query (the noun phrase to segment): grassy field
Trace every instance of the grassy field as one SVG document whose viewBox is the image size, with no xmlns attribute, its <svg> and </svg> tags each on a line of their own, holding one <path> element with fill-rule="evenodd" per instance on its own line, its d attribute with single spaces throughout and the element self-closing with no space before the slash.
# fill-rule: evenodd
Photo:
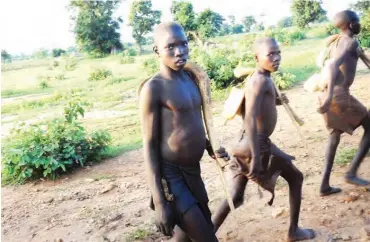
<svg viewBox="0 0 370 242">
<path fill-rule="evenodd" d="M 113 141 L 107 156 L 114 156 L 123 152 L 139 147 L 141 142 L 136 91 L 137 86 L 147 75 L 141 64 L 144 59 L 150 57 L 150 53 L 142 56 L 136 56 L 134 64 L 120 64 L 120 56 L 112 56 L 101 59 L 79 59 L 75 69 L 69 71 L 65 70 L 66 59 L 57 59 L 59 66 L 53 67 L 54 59 L 16 62 L 2 66 L 2 114 L 3 138 L 9 133 L 9 129 L 19 122 L 33 123 L 46 121 L 62 115 L 63 109 L 70 97 L 72 92 L 78 92 L 91 105 L 82 121 L 88 130 L 105 129 L 112 134 Z M 322 47 L 322 40 L 317 38 L 314 33 L 310 38 L 297 42 L 291 46 L 282 46 L 282 69 L 295 75 L 298 83 L 306 79 L 316 70 L 315 61 L 317 55 Z M 88 80 L 90 73 L 98 68 L 103 68 L 111 71 L 113 75 L 104 80 L 92 81 Z M 245 35 L 219 37 L 213 41 L 222 43 L 236 42 L 243 39 Z M 227 96 L 229 90 L 217 90 L 212 93 L 215 101 L 223 101 Z"/>
</svg>

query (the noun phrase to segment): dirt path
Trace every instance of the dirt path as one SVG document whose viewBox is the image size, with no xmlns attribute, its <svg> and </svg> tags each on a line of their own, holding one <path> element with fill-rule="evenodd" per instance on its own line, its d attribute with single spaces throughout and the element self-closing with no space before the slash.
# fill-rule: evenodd
<svg viewBox="0 0 370 242">
<path fill-rule="evenodd" d="M 159 241 L 164 238 L 155 232 L 153 213 L 148 207 L 149 193 L 145 178 L 141 150 L 136 150 L 92 167 L 87 167 L 55 182 L 48 181 L 28 184 L 22 186 L 2 188 L 2 241 L 131 241 L 137 238 L 143 238 L 147 241 Z M 298 158 L 295 163 L 305 176 L 300 225 L 316 229 L 317 237 L 314 241 L 370 241 L 369 237 L 365 235 L 365 227 L 370 225 L 370 194 L 368 190 L 348 185 L 343 182 L 343 175 L 347 168 L 335 165 L 331 183 L 340 187 L 345 191 L 329 198 L 320 198 L 317 193 L 321 177 L 323 149 L 327 134 L 321 117 L 315 111 L 315 96 L 304 92 L 301 86 L 287 92 L 295 111 L 307 122 L 302 130 L 308 145 L 306 149 L 283 109 L 279 107 L 279 120 L 276 131 L 272 139 L 277 145 Z M 284 241 L 287 230 L 289 213 L 288 200 L 288 189 L 284 180 L 280 180 L 274 205 L 270 207 L 265 205 L 269 197 L 266 192 L 260 201 L 255 184 L 249 184 L 244 205 L 237 210 L 234 217 L 229 217 L 217 235 L 221 241 Z M 203 174 L 210 200 L 210 207 L 213 212 L 223 198 L 220 181 L 215 166 L 208 157 L 204 156 L 202 164 Z M 369 85 L 370 81 L 370 72 L 362 73 L 357 79 L 353 88 L 354 95 L 368 106 L 370 105 Z M 239 130 L 240 120 L 231 121 L 227 127 L 221 125 L 222 119 L 217 117 L 216 122 L 226 148 L 232 147 L 235 133 Z M 353 136 L 344 135 L 340 147 L 356 147 L 362 134 L 362 129 L 358 129 Z M 370 157 L 367 157 L 360 170 L 360 176 L 370 178 Z M 345 202 L 350 194 L 358 196 L 357 200 L 349 203 Z M 219 104 L 216 109 L 218 114 L 221 110 L 223 105 Z"/>
</svg>

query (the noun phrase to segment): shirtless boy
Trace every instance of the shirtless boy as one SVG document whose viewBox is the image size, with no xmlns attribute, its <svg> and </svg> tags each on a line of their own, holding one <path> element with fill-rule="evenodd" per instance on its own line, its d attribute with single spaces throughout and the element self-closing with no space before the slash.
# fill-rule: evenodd
<svg viewBox="0 0 370 242">
<path fill-rule="evenodd" d="M 247 82 L 245 88 L 245 100 L 242 105 L 241 115 L 243 119 L 243 124 L 242 131 L 237 144 L 232 151 L 233 155 L 230 165 L 227 171 L 231 186 L 230 193 L 233 199 L 235 206 L 239 206 L 243 203 L 244 193 L 248 180 L 253 180 L 262 187 L 274 194 L 274 190 L 276 179 L 280 175 L 288 182 L 290 191 L 290 225 L 288 235 L 288 241 L 296 241 L 314 238 L 314 230 L 298 228 L 298 223 L 301 201 L 301 194 L 303 179 L 303 175 L 292 163 L 293 157 L 280 150 L 271 142 L 269 138 L 274 131 L 277 120 L 277 112 L 276 105 L 280 105 L 282 101 L 287 103 L 287 98 L 283 95 L 283 100 L 278 99 L 276 91 L 271 78 L 271 72 L 275 72 L 279 67 L 281 58 L 279 46 L 275 40 L 271 38 L 264 38 L 256 41 L 254 46 L 255 58 L 257 65 L 254 73 Z M 217 231 L 231 210 L 224 200 L 212 219 L 216 230 Z M 272 205 L 272 199 L 269 204 Z"/>
<path fill-rule="evenodd" d="M 345 177 L 346 181 L 353 184 L 364 186 L 370 184 L 370 182 L 357 177 L 357 171 L 361 163 L 369 150 L 370 144 L 370 115 L 368 109 L 350 94 L 349 89 L 353 82 L 355 77 L 357 62 L 359 58 L 358 41 L 353 37 L 360 32 L 360 25 L 358 16 L 352 11 L 347 10 L 337 13 L 334 19 L 334 24 L 342 32 L 336 45 L 334 45 L 329 54 L 329 63 L 323 68 L 327 68 L 329 75 L 327 81 L 327 86 L 319 97 L 320 102 L 320 106 L 317 111 L 323 115 L 328 129 L 330 133 L 325 155 L 325 168 L 322 183 L 320 189 L 321 197 L 335 193 L 340 192 L 340 188 L 330 187 L 329 182 L 330 176 L 337 148 L 340 141 L 341 134 L 345 132 L 351 135 L 355 129 L 362 125 L 365 131 L 356 154 L 352 161 L 351 166 Z"/>
<path fill-rule="evenodd" d="M 143 86 L 140 95 L 140 110 L 143 138 L 144 160 L 150 189 L 154 205 L 156 225 L 163 234 L 168 236 L 173 235 L 176 241 L 217 241 L 211 219 L 211 215 L 208 205 L 208 199 L 204 184 L 200 175 L 201 171 L 199 162 L 205 150 L 214 158 L 214 154 L 206 137 L 201 111 L 201 97 L 197 86 L 188 73 L 183 70 L 188 58 L 189 50 L 187 38 L 182 27 L 175 23 L 162 23 L 155 29 L 155 45 L 154 50 L 160 60 L 160 72 L 153 77 Z M 164 193 L 161 182 L 162 177 L 166 180 L 170 193 L 174 195 L 174 201 L 168 201 Z M 216 155 L 228 160 L 228 156 L 224 149 L 219 149 Z"/>
</svg>

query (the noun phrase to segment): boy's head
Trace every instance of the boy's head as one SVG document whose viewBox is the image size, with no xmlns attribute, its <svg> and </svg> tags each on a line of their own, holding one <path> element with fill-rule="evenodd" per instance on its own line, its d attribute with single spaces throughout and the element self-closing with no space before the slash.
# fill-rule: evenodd
<svg viewBox="0 0 370 242">
<path fill-rule="evenodd" d="M 266 37 L 258 39 L 257 39 L 254 44 L 253 49 L 255 57 L 255 61 L 256 61 L 258 66 L 269 72 L 273 72 L 277 71 L 280 65 L 281 58 L 281 54 L 279 46 L 276 40 L 272 38 Z"/>
<path fill-rule="evenodd" d="M 347 29 L 348 29 L 354 34 L 359 34 L 361 29 L 360 21 L 359 18 L 356 13 L 350 10 L 344 10 L 346 11 L 342 11 L 336 14 L 334 18 L 334 26 L 342 30 L 343 31 Z"/>
<path fill-rule="evenodd" d="M 187 61 L 189 52 L 188 41 L 184 30 L 182 26 L 176 23 L 172 22 L 168 22 L 166 23 L 162 23 L 157 26 L 154 32 L 154 37 L 155 45 L 153 49 L 156 54 L 160 57 L 162 63 L 172 69 L 177 71 L 183 68 Z"/>
</svg>

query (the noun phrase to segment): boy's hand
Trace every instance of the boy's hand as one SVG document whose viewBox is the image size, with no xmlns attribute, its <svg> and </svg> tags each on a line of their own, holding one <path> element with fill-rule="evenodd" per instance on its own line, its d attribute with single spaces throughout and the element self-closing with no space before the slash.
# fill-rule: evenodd
<svg viewBox="0 0 370 242">
<path fill-rule="evenodd" d="M 172 236 L 173 234 L 173 230 L 175 225 L 172 212 L 168 204 L 161 204 L 163 205 L 156 206 L 155 209 L 155 220 L 156 226 L 160 232 L 164 234 L 166 236 Z"/>
<path fill-rule="evenodd" d="M 260 158 L 253 158 L 251 162 L 250 171 L 247 175 L 247 178 L 251 180 L 256 181 L 259 177 L 261 170 Z"/>
<path fill-rule="evenodd" d="M 217 154 L 217 158 L 222 158 L 226 161 L 230 160 L 230 156 L 229 155 L 225 149 L 224 147 L 220 147 L 217 151 L 216 149 L 216 154 L 213 152 L 213 150 L 207 150 L 209 155 L 214 159 L 216 159 L 216 156 Z"/>
<path fill-rule="evenodd" d="M 289 102 L 289 100 L 285 94 L 286 93 L 282 93 L 281 95 L 281 99 L 280 100 L 283 105 L 283 103 L 288 104 Z"/>
<path fill-rule="evenodd" d="M 324 104 L 317 108 L 317 112 L 321 114 L 323 114 L 327 112 L 328 112 L 328 111 L 330 107 L 330 100 L 328 100 L 324 102 Z"/>
</svg>

